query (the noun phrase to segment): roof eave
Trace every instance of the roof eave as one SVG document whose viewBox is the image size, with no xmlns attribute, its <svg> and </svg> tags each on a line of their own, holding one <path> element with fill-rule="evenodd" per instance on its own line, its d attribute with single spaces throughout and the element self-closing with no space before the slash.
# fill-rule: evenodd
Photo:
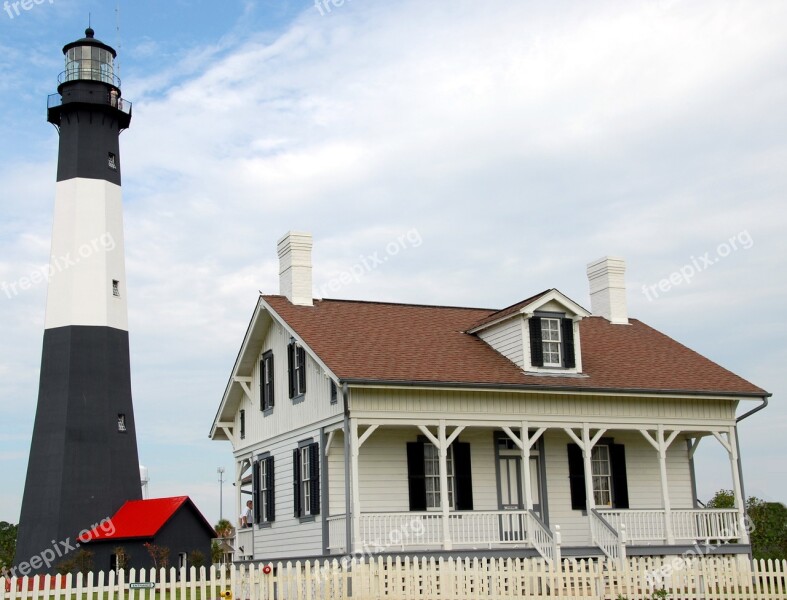
<svg viewBox="0 0 787 600">
<path fill-rule="evenodd" d="M 445 388 L 511 391 L 516 390 L 526 391 L 607 393 L 641 395 L 690 396 L 737 398 L 770 398 L 772 394 L 763 390 L 759 392 L 691 390 L 673 389 L 628 388 L 600 387 L 552 386 L 530 384 L 473 383 L 444 381 L 381 380 L 359 378 L 346 378 L 341 381 L 351 386 L 378 387 L 404 387 Z"/>
</svg>

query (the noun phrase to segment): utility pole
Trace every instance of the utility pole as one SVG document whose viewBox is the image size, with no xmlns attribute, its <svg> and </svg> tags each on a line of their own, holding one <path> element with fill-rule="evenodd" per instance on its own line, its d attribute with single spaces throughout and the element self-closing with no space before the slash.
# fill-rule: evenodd
<svg viewBox="0 0 787 600">
<path fill-rule="evenodd" d="M 225 470 L 223 467 L 218 467 L 217 472 L 219 476 L 220 492 L 220 520 L 223 520 L 223 484 L 224 480 L 223 477 Z"/>
</svg>

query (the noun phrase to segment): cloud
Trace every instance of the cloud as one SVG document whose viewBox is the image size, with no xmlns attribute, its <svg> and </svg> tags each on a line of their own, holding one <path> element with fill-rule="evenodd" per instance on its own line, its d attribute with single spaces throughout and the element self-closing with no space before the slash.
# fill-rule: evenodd
<svg viewBox="0 0 787 600">
<path fill-rule="evenodd" d="M 204 481 L 204 464 L 193 464 L 195 444 L 215 462 L 229 456 L 229 446 L 207 442 L 206 436 L 258 292 L 277 292 L 276 240 L 289 229 L 310 230 L 315 234 L 315 282 L 324 281 L 388 242 L 392 234 L 418 229 L 424 243 L 340 290 L 339 297 L 504 307 L 541 289 L 555 286 L 587 306 L 586 262 L 608 253 L 628 258 L 631 313 L 750 378 L 781 371 L 776 352 L 761 350 L 763 334 L 771 348 L 779 343 L 772 315 L 785 307 L 784 175 L 787 54 L 787 6 L 779 2 L 698 2 L 504 3 L 452 2 L 450 6 L 408 1 L 393 3 L 348 3 L 323 17 L 311 6 L 280 31 L 223 38 L 190 51 L 169 52 L 172 62 L 151 69 L 160 39 L 143 39 L 124 61 L 124 94 L 135 103 L 131 128 L 121 137 L 133 378 L 141 450 L 149 457 L 166 446 L 184 481 Z M 0 279 L 19 277 L 47 258 L 53 175 L 53 139 L 41 140 L 38 148 L 2 166 L 6 223 L 0 243 Z M 0 302 L 2 322 L 14 324 L 0 354 L 0 364 L 21 376 L 1 382 L 0 408 L 14 414 L 33 411 L 44 292 L 36 289 L 25 302 Z M 756 246 L 732 256 L 656 301 L 649 303 L 639 290 L 746 228 Z M 777 440 L 751 440 L 753 454 L 784 453 Z M 784 377 L 768 375 L 769 390 L 783 390 Z M 771 419 L 785 414 L 774 405 Z"/>
</svg>

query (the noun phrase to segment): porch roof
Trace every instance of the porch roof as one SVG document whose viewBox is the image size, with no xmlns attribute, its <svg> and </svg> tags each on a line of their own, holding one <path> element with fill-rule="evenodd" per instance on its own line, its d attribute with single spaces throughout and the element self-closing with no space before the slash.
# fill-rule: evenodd
<svg viewBox="0 0 787 600">
<path fill-rule="evenodd" d="M 500 312 L 486 309 L 337 300 L 315 300 L 314 306 L 296 306 L 281 295 L 262 295 L 262 300 L 295 332 L 339 379 L 350 382 L 464 385 L 494 386 L 589 391 L 594 390 L 705 394 L 759 397 L 766 396 L 767 392 L 638 320 L 631 318 L 629 326 L 613 325 L 601 317 L 586 317 L 579 322 L 584 377 L 529 375 L 477 337 L 464 332 Z"/>
</svg>

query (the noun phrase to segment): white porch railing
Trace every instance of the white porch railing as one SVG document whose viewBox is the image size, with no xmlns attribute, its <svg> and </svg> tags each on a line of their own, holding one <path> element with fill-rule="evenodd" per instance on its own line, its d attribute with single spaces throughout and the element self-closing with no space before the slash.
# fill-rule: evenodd
<svg viewBox="0 0 787 600">
<path fill-rule="evenodd" d="M 331 516 L 327 518 L 328 526 L 328 549 L 332 552 L 345 552 L 347 548 L 346 539 L 346 516 L 342 514 L 342 515 Z"/>
<path fill-rule="evenodd" d="M 620 532 L 622 524 L 626 526 L 627 542 L 634 544 L 641 543 L 666 543 L 667 537 L 666 533 L 665 512 L 660 509 L 649 510 L 609 509 L 597 509 L 596 511 L 611 527 L 616 532 Z"/>
<path fill-rule="evenodd" d="M 736 509 L 672 509 L 671 520 L 673 539 L 678 542 L 740 539 L 742 533 Z M 598 509 L 599 515 L 603 517 L 615 531 L 620 531 L 622 525 L 626 526 L 627 542 L 635 544 L 667 543 L 666 513 L 663 509 L 641 510 L 630 510 Z"/>
<path fill-rule="evenodd" d="M 727 541 L 741 538 L 741 530 L 738 509 L 706 509 L 704 510 L 671 510 L 673 534 L 676 540 L 708 541 L 715 540 Z"/>
<path fill-rule="evenodd" d="M 461 548 L 489 548 L 505 546 L 533 547 L 545 558 L 552 562 L 560 561 L 559 539 L 538 517 L 533 511 L 517 510 L 500 510 L 496 511 L 483 511 L 451 512 L 448 517 L 448 539 L 444 539 L 443 513 L 433 512 L 366 513 L 360 516 L 360 526 L 356 538 L 362 547 L 367 546 L 380 551 L 396 551 L 411 548 L 429 547 L 439 549 L 446 547 Z M 334 553 L 347 551 L 345 514 L 328 517 L 329 549 Z"/>
<path fill-rule="evenodd" d="M 620 529 L 617 529 L 612 525 L 602 516 L 598 510 L 592 509 L 589 516 L 593 541 L 604 553 L 608 558 L 618 561 L 624 560 L 626 556 L 626 527 L 625 523 L 620 523 Z"/>
<path fill-rule="evenodd" d="M 494 545 L 527 545 L 528 526 L 526 511 L 513 510 L 509 511 L 480 511 L 449 513 L 449 528 L 451 539 L 454 545 L 484 545 L 490 548 Z"/>
<path fill-rule="evenodd" d="M 369 513 L 361 514 L 360 521 L 360 539 L 363 544 L 371 544 L 384 548 L 399 548 L 403 549 L 408 546 L 442 546 L 443 542 L 442 525 L 442 517 L 441 513 L 425 512 L 403 512 L 401 513 Z"/>
<path fill-rule="evenodd" d="M 253 557 L 254 553 L 254 527 L 248 527 L 246 528 L 240 528 L 236 530 L 235 556 L 235 560 L 247 557 Z"/>
</svg>

